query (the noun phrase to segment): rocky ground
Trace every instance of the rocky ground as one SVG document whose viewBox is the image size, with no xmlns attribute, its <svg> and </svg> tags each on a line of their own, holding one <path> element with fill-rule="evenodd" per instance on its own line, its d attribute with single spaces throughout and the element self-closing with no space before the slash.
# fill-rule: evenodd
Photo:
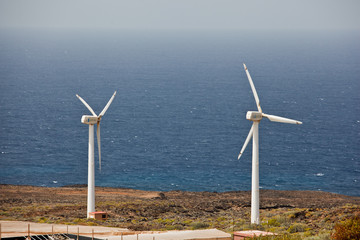
<svg viewBox="0 0 360 240">
<path fill-rule="evenodd" d="M 110 217 L 107 221 L 86 220 L 86 206 L 87 190 L 86 186 L 73 186 L 54 188 L 27 186 L 0 185 L 0 220 L 23 220 L 39 222 L 109 226 L 128 228 L 132 230 L 162 230 L 185 229 L 217 228 L 229 232 L 254 228 L 256 227 L 249 224 L 250 218 L 251 193 L 247 191 L 239 191 L 219 193 L 213 192 L 190 192 L 178 191 L 162 192 L 127 189 L 96 187 L 96 211 L 107 211 Z M 260 190 L 260 205 L 261 225 L 255 228 L 282 233 L 299 234 L 303 237 L 318 236 L 329 236 L 335 223 L 360 214 L 360 197 L 353 197 L 317 191 L 290 191 Z"/>
</svg>

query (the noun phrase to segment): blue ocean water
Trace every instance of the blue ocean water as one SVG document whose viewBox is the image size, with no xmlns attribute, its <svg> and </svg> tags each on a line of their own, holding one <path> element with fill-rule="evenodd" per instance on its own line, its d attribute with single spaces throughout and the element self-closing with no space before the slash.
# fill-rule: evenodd
<svg viewBox="0 0 360 240">
<path fill-rule="evenodd" d="M 96 170 L 96 185 L 151 190 L 226 191 L 251 189 L 251 142 L 239 162 L 236 158 L 252 125 L 245 118 L 247 110 L 256 110 L 255 102 L 242 63 L 246 63 L 254 81 L 264 112 L 303 121 L 303 125 L 274 123 L 264 119 L 260 125 L 260 186 L 264 189 L 295 190 L 320 190 L 356 196 L 360 196 L 360 53 L 359 32 L 321 32 L 185 31 L 180 32 L 166 31 L 21 31 L 0 30 L 0 184 L 24 184 L 50 187 L 87 183 L 87 155 L 88 127 L 80 123 L 81 115 L 90 114 L 74 94 L 82 96 L 98 114 L 116 89 L 118 94 L 102 121 L 102 171 Z"/>
</svg>

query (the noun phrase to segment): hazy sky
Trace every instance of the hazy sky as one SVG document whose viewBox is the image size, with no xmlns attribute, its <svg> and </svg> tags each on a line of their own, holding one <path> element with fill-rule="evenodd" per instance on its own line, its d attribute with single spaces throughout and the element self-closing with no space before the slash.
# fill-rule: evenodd
<svg viewBox="0 0 360 240">
<path fill-rule="evenodd" d="M 107 28 L 130 29 L 260 29 L 264 30 L 279 29 L 360 29 L 360 0 L 354 0 L 230 0 L 0 0 L 0 28 L 80 28 Z"/>
</svg>

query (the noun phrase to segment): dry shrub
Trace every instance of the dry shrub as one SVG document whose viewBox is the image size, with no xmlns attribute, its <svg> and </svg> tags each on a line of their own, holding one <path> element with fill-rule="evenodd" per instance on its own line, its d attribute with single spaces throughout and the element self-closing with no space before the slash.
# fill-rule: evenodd
<svg viewBox="0 0 360 240">
<path fill-rule="evenodd" d="M 332 236 L 333 239 L 338 240 L 349 240 L 360 239 L 360 216 L 358 215 L 340 223 L 337 223 L 334 228 L 335 232 Z"/>
</svg>

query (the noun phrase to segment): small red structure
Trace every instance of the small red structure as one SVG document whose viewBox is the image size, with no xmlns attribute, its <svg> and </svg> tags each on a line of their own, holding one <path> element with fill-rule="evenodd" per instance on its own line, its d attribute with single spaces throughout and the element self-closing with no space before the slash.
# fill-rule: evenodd
<svg viewBox="0 0 360 240">
<path fill-rule="evenodd" d="M 255 237 L 267 236 L 272 235 L 277 235 L 277 234 L 270 232 L 261 231 L 257 230 L 250 230 L 246 231 L 242 231 L 234 232 L 234 240 L 242 240 L 249 239 Z"/>
<path fill-rule="evenodd" d="M 98 220 L 106 220 L 108 218 L 108 214 L 105 212 L 90 212 L 89 214 L 89 218 L 92 218 Z"/>
</svg>

